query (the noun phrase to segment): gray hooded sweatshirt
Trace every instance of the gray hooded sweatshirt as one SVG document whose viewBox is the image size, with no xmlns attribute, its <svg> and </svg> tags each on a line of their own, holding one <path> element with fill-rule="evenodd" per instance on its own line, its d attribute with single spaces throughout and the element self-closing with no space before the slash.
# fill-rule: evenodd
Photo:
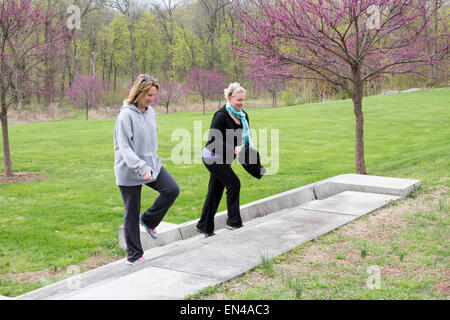
<svg viewBox="0 0 450 320">
<path fill-rule="evenodd" d="M 150 168 L 152 171 L 152 176 L 155 180 L 161 168 L 161 159 L 157 155 L 158 144 L 157 143 L 157 125 L 155 112 L 151 106 L 144 112 L 140 110 L 133 104 L 128 104 L 125 99 L 116 121 L 114 136 L 114 153 L 115 157 L 114 168 L 116 179 L 116 184 L 123 186 L 133 186 L 145 184 L 150 182 L 141 178 Z"/>
</svg>

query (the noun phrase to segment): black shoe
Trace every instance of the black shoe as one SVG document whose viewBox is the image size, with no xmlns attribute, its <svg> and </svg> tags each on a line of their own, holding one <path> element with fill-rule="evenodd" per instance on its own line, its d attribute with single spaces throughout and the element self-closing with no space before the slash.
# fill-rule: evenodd
<svg viewBox="0 0 450 320">
<path fill-rule="evenodd" d="M 214 232 L 210 233 L 205 232 L 201 230 L 196 226 L 195 229 L 197 232 L 205 235 L 205 239 L 206 238 L 216 235 Z"/>
<path fill-rule="evenodd" d="M 233 226 L 226 224 L 226 229 L 233 230 L 239 229 L 239 228 L 243 227 L 243 225 L 236 227 L 237 226 Z"/>
</svg>

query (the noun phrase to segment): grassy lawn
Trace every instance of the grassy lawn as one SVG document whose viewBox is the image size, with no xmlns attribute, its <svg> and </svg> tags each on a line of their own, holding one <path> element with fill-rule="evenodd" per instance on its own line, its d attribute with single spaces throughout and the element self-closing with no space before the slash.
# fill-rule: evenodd
<svg viewBox="0 0 450 320">
<path fill-rule="evenodd" d="M 98 120 L 70 120 L 9 126 L 13 171 L 35 172 L 46 175 L 47 179 L 11 184 L 0 184 L 0 295 L 14 296 L 68 276 L 66 270 L 69 265 L 81 265 L 82 269 L 96 266 L 109 260 L 125 257 L 124 251 L 117 246 L 117 230 L 123 221 L 123 206 L 119 190 L 115 184 L 113 169 L 113 134 L 115 119 Z M 449 132 L 450 88 L 444 88 L 386 96 L 367 97 L 364 101 L 366 166 L 369 174 L 417 179 L 421 179 L 424 187 L 449 187 L 450 130 Z M 354 172 L 354 115 L 351 101 L 347 100 L 273 109 L 248 109 L 251 129 L 279 129 L 279 171 L 259 181 L 248 175 L 239 165 L 234 166 L 242 182 L 241 205 L 249 202 L 339 174 Z M 166 222 L 179 223 L 199 218 L 207 189 L 208 171 L 200 164 L 175 164 L 170 160 L 172 149 L 180 142 L 169 139 L 176 128 L 189 130 L 194 145 L 194 121 L 202 121 L 202 133 L 208 129 L 213 112 L 209 111 L 205 117 L 199 112 L 158 115 L 160 155 L 167 160 L 162 162 L 179 183 L 181 194 L 165 218 Z M 157 194 L 148 188 L 143 188 L 143 207 L 150 206 Z M 0 145 L 0 170 L 3 170 L 3 153 Z M 440 231 L 447 240 L 448 226 Z M 218 211 L 227 209 L 223 200 Z M 448 255 L 448 246 L 442 250 Z"/>
</svg>

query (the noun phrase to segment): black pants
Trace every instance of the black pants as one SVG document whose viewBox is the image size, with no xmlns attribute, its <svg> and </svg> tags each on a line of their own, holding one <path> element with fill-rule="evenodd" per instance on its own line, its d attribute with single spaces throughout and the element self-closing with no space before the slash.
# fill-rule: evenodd
<svg viewBox="0 0 450 320">
<path fill-rule="evenodd" d="M 203 163 L 210 172 L 210 177 L 207 195 L 204 204 L 200 220 L 197 224 L 197 228 L 209 234 L 214 231 L 214 218 L 223 194 L 224 188 L 226 188 L 227 210 L 228 215 L 226 223 L 231 226 L 236 227 L 242 227 L 242 220 L 240 214 L 239 196 L 240 194 L 240 181 L 239 179 L 232 169 L 230 164 L 218 164 L 214 163 L 208 164 L 203 159 Z"/>
<path fill-rule="evenodd" d="M 143 251 L 140 240 L 139 219 L 141 207 L 141 196 L 142 184 L 135 186 L 119 186 L 124 204 L 125 208 L 124 225 L 124 233 L 127 250 L 127 260 L 134 261 L 143 255 Z M 179 194 L 179 187 L 176 181 L 167 171 L 163 166 L 156 181 L 145 184 L 160 193 L 160 194 L 149 209 L 143 213 L 143 221 L 151 228 L 155 228 L 162 220 L 169 209 L 172 205 Z"/>
</svg>

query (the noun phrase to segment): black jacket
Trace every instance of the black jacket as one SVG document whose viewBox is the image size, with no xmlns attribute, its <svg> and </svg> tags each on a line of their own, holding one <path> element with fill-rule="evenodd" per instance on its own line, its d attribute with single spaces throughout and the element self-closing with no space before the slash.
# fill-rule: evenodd
<svg viewBox="0 0 450 320">
<path fill-rule="evenodd" d="M 265 174 L 266 170 L 261 164 L 260 160 L 260 156 L 256 149 L 253 148 L 246 144 L 239 153 L 238 156 L 238 160 L 242 165 L 245 170 L 254 177 L 260 180 L 264 174 Z"/>
<path fill-rule="evenodd" d="M 232 164 L 236 156 L 234 153 L 235 147 L 242 145 L 242 123 L 239 125 L 235 122 L 223 105 L 214 115 L 211 123 L 208 141 L 205 146 L 206 148 L 220 157 L 224 163 Z M 263 176 L 267 169 L 261 166 L 259 153 L 254 149 L 245 144 L 245 146 L 238 155 L 238 160 L 246 171 L 253 176 L 259 179 Z M 244 111 L 247 121 L 249 122 L 248 114 Z"/>
<path fill-rule="evenodd" d="M 214 115 L 211 124 L 207 144 L 204 146 L 209 150 L 222 158 L 225 163 L 231 164 L 235 158 L 234 151 L 236 146 L 242 145 L 241 139 L 242 133 L 242 123 L 239 125 L 235 122 L 226 109 L 223 105 Z M 247 121 L 249 122 L 248 114 L 244 111 Z"/>
</svg>

